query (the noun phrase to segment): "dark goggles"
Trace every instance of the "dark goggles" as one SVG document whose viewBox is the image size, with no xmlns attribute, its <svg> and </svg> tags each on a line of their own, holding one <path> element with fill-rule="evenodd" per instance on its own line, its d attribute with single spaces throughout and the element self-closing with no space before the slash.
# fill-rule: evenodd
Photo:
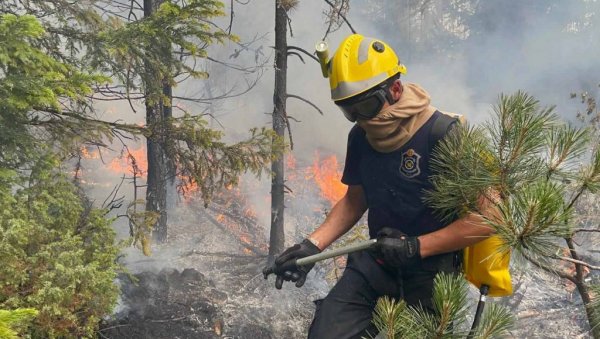
<svg viewBox="0 0 600 339">
<path fill-rule="evenodd" d="M 344 115 L 349 121 L 354 122 L 358 119 L 365 120 L 369 120 L 375 117 L 380 112 L 386 101 L 390 103 L 394 103 L 386 83 L 385 85 L 376 88 L 358 96 L 336 102 L 335 103 L 342 111 Z"/>
</svg>

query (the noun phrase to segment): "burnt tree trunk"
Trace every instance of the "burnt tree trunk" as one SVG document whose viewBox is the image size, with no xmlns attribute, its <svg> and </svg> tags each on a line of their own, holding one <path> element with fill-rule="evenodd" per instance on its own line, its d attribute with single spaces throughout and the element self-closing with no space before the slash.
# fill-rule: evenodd
<svg viewBox="0 0 600 339">
<path fill-rule="evenodd" d="M 280 5 L 278 0 L 275 1 L 275 80 L 273 100 L 274 104 L 274 108 L 272 120 L 272 127 L 278 137 L 284 138 L 286 125 L 285 122 L 287 89 L 286 90 L 287 64 L 287 16 L 286 9 Z M 268 259 L 271 263 L 275 256 L 283 251 L 284 243 L 284 157 L 279 157 L 272 162 L 271 207 L 271 219 L 269 255 Z"/>
<path fill-rule="evenodd" d="M 153 225 L 153 238 L 158 242 L 165 242 L 167 238 L 167 198 L 169 185 L 174 179 L 174 171 L 165 152 L 164 144 L 168 119 L 172 114 L 171 102 L 172 94 L 171 86 L 161 79 L 158 71 L 151 65 L 146 63 L 146 122 L 153 132 L 147 139 L 147 159 L 148 165 L 146 199 L 146 210 L 159 213 L 158 221 Z M 144 0 L 144 16 L 150 16 L 161 1 Z M 164 97 L 157 100 L 159 91 L 162 91 Z M 170 49 L 169 45 L 164 47 Z M 168 101 L 163 98 L 168 98 Z"/>
<path fill-rule="evenodd" d="M 588 321 L 591 328 L 590 332 L 595 339 L 600 339 L 600 315 L 595 313 L 597 312 L 592 306 L 593 299 L 588 286 L 585 281 L 584 267 L 582 264 L 574 263 L 575 271 L 571 280 L 575 285 L 582 299 Z M 564 238 L 570 251 L 571 257 L 576 260 L 582 260 L 575 249 L 575 243 L 572 238 Z"/>
</svg>

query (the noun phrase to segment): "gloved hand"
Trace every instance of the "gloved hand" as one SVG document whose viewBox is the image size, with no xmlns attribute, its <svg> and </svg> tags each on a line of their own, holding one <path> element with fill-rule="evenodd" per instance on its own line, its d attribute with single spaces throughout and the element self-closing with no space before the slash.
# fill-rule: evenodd
<svg viewBox="0 0 600 339">
<path fill-rule="evenodd" d="M 384 265 L 394 268 L 402 268 L 414 266 L 421 261 L 420 250 L 420 244 L 417 237 L 411 237 L 396 229 L 387 227 L 380 230 L 377 235 L 377 242 L 373 248 L 375 255 L 384 262 Z"/>
<path fill-rule="evenodd" d="M 309 240 L 305 239 L 304 241 L 289 248 L 276 258 L 274 267 L 263 270 L 263 274 L 267 270 L 273 269 L 272 270 L 276 275 L 275 288 L 281 289 L 284 281 L 290 281 L 295 282 L 295 287 L 301 287 L 305 282 L 307 274 L 314 266 L 314 264 L 300 266 L 296 266 L 295 261 L 297 259 L 320 253 L 322 251 Z"/>
</svg>

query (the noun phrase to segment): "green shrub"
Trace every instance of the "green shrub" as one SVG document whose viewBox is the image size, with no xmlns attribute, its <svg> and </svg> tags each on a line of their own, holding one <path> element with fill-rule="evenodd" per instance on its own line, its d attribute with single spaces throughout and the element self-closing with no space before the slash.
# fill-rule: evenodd
<svg viewBox="0 0 600 339">
<path fill-rule="evenodd" d="M 75 186 L 62 176 L 43 166 L 37 166 L 43 168 L 32 171 L 28 188 L 15 189 L 17 181 L 5 180 L 0 185 L 0 309 L 11 310 L 19 308 L 33 308 L 39 312 L 32 325 L 32 337 L 70 337 L 93 336 L 100 319 L 112 311 L 118 294 L 118 287 L 113 283 L 118 269 L 116 262 L 118 250 L 110 220 L 105 217 L 105 211 L 87 207 Z"/>
</svg>

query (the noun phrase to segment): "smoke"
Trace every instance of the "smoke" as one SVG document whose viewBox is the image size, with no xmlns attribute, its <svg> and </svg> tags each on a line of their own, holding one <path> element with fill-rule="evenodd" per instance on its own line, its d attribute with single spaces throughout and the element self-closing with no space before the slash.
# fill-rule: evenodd
<svg viewBox="0 0 600 339">
<path fill-rule="evenodd" d="M 557 112 L 572 121 L 581 104 L 569 97 L 569 93 L 586 91 L 598 96 L 600 76 L 597 60 L 600 4 L 592 0 L 522 2 L 517 0 L 503 1 L 426 1 L 427 6 L 420 8 L 415 1 L 405 0 L 395 2 L 356 0 L 352 2 L 347 18 L 358 32 L 364 35 L 383 39 L 392 46 L 409 70 L 403 81 L 419 83 L 431 94 L 432 104 L 441 110 L 463 114 L 470 122 L 479 123 L 487 119 L 499 94 L 522 89 L 528 91 L 546 105 L 557 105 Z M 197 103 L 186 101 L 179 102 L 180 107 L 191 112 L 211 115 L 210 126 L 224 131 L 228 142 L 243 140 L 251 127 L 270 127 L 273 108 L 274 60 L 274 27 L 275 1 L 251 1 L 246 4 L 235 1 L 226 3 L 225 11 L 229 14 L 232 4 L 234 16 L 231 31 L 240 38 L 240 42 L 227 42 L 209 47 L 209 57 L 220 62 L 207 61 L 199 66 L 210 74 L 209 79 L 184 82 L 173 90 L 176 96 L 217 97 L 227 92 L 226 98 Z M 345 154 L 347 134 L 352 126 L 330 100 L 328 80 L 322 77 L 318 63 L 301 53 L 304 63 L 295 54 L 288 57 L 287 92 L 311 101 L 323 111 L 323 115 L 302 101 L 292 98 L 287 101 L 287 113 L 290 119 L 294 148 L 292 152 L 300 167 L 311 165 L 316 150 L 325 156 L 335 154 L 342 163 Z M 330 9 L 326 2 L 303 0 L 289 14 L 290 19 L 288 44 L 313 52 L 315 43 L 322 39 L 327 29 L 323 12 Z M 265 197 L 269 197 L 270 181 L 268 175 L 257 186 L 248 175 L 242 181 L 262 225 L 268 230 L 270 203 Z M 292 192 L 286 213 L 296 215 L 315 215 L 307 201 L 320 199 L 313 190 L 290 186 Z M 133 114 L 125 102 L 104 109 L 106 119 L 113 120 L 112 110 L 118 109 L 118 119 L 135 122 L 143 122 L 143 113 Z M 331 55 L 350 30 L 345 25 L 327 36 Z M 225 29 L 230 23 L 229 15 L 216 23 Z M 252 89 L 243 95 L 228 97 L 243 92 L 249 85 Z M 290 237 L 295 238 L 300 233 L 293 231 Z M 234 65 L 237 70 L 222 64 Z"/>
<path fill-rule="evenodd" d="M 568 2 L 548 1 L 525 3 L 519 1 L 457 2 L 466 4 L 461 11 L 441 1 L 429 1 L 424 13 L 420 15 L 414 1 L 401 1 L 391 4 L 380 1 L 352 1 L 348 18 L 354 28 L 363 35 L 377 37 L 389 42 L 409 69 L 403 81 L 419 83 L 431 94 L 432 104 L 442 110 L 464 114 L 468 120 L 478 123 L 485 119 L 500 93 L 510 94 L 519 89 L 528 91 L 546 105 L 558 105 L 557 110 L 564 118 L 573 119 L 578 108 L 576 101 L 570 99 L 569 93 L 585 91 L 597 94 L 600 77 L 597 58 L 600 50 L 598 41 L 600 6 L 596 1 L 581 0 Z M 328 81 L 321 76 L 319 65 L 303 54 L 305 64 L 292 54 L 288 59 L 288 92 L 308 99 L 323 110 L 323 116 L 307 104 L 292 98 L 288 100 L 288 115 L 294 118 L 291 122 L 295 156 L 302 162 L 311 157 L 316 148 L 344 157 L 347 131 L 351 126 L 329 99 Z M 258 85 L 246 95 L 223 104 L 225 111 L 219 118 L 226 130 L 238 135 L 252 125 L 268 125 L 272 108 L 273 68 L 267 67 Z M 274 1 L 253 1 L 246 5 L 234 2 L 234 18 L 232 32 L 245 41 L 265 33 L 264 50 L 271 54 L 271 67 L 274 32 Z M 327 28 L 322 12 L 328 9 L 326 2 L 302 1 L 289 13 L 292 35 L 287 44 L 300 47 L 312 53 L 316 42 L 322 38 Z M 331 54 L 350 31 L 345 25 L 327 37 Z M 393 9 L 398 12 L 378 13 L 377 8 L 381 11 Z M 411 16 L 423 21 L 419 27 L 416 23 Z M 242 52 L 235 61 L 244 62 Z M 451 25 L 447 23 L 453 17 L 457 23 Z M 215 53 L 224 53 L 218 47 L 213 49 Z M 229 48 L 238 49 L 234 43 Z M 393 26 L 393 20 L 401 22 Z M 247 59 L 254 56 L 247 53 Z"/>
</svg>

